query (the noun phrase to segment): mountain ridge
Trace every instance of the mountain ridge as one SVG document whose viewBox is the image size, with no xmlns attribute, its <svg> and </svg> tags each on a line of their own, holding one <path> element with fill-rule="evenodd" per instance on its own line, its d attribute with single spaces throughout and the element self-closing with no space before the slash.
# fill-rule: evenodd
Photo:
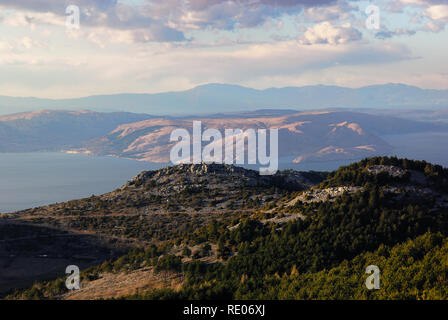
<svg viewBox="0 0 448 320">
<path fill-rule="evenodd" d="M 152 162 L 169 162 L 170 151 L 175 143 L 170 141 L 170 134 L 174 128 L 185 128 L 191 133 L 193 120 L 200 120 L 204 129 L 209 128 L 216 128 L 223 134 L 226 128 L 246 130 L 246 129 L 275 128 L 279 130 L 279 157 L 289 162 L 320 161 L 356 159 L 393 152 L 393 148 L 379 135 L 388 134 L 403 134 L 413 132 L 444 131 L 448 129 L 447 125 L 412 121 L 393 117 L 370 115 L 357 112 L 331 111 L 321 111 L 311 112 L 286 113 L 282 115 L 273 114 L 268 116 L 254 113 L 241 118 L 235 117 L 214 117 L 164 118 L 150 119 L 131 124 L 122 125 L 103 137 L 91 140 L 85 143 L 82 150 L 98 155 L 110 155 Z"/>
<path fill-rule="evenodd" d="M 448 106 L 448 90 L 422 89 L 418 87 L 401 84 L 372 85 L 358 88 L 353 88 L 325 85 L 309 85 L 311 86 L 269 88 L 260 90 L 238 85 L 212 83 L 194 87 L 183 91 L 173 91 L 158 93 L 128 93 L 104 95 L 94 95 L 85 97 L 66 99 L 45 99 L 29 97 L 16 97 L 0 96 L 0 114 L 33 110 L 45 108 L 76 109 L 91 109 L 95 111 L 124 111 L 162 115 L 210 114 L 225 111 L 243 111 L 270 108 L 276 109 L 283 108 L 307 109 L 326 108 L 377 108 L 381 109 L 390 108 L 444 108 Z"/>
</svg>

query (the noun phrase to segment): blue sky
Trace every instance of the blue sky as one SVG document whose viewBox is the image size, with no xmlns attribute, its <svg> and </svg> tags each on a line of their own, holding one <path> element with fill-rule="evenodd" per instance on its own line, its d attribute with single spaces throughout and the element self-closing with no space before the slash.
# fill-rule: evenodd
<svg viewBox="0 0 448 320">
<path fill-rule="evenodd" d="M 357 1 L 343 0 L 169 0 L 0 0 L 0 95 L 59 98 L 127 92 L 155 92 L 185 90 L 198 85 L 214 82 L 238 84 L 258 88 L 321 84 L 353 87 L 394 82 L 418 86 L 423 88 L 448 89 L 448 65 L 446 61 L 448 50 L 448 1 L 436 0 Z M 69 29 L 66 25 L 66 9 L 67 5 L 77 5 L 80 11 L 80 29 Z M 365 22 L 368 16 L 365 11 L 370 4 L 380 9 L 380 29 L 367 29 Z"/>
</svg>

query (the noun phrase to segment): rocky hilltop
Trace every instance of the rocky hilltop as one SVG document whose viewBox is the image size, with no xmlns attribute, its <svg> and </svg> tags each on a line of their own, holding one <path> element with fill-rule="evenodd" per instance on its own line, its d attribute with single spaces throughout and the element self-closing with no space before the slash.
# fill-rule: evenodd
<svg viewBox="0 0 448 320">
<path fill-rule="evenodd" d="M 249 214 L 269 202 L 283 197 L 290 193 L 306 189 L 323 181 L 326 173 L 306 172 L 299 172 L 292 170 L 280 171 L 271 176 L 263 176 L 257 171 L 229 165 L 200 163 L 189 165 L 184 164 L 141 173 L 116 190 L 102 195 L 29 209 L 5 215 L 9 219 L 40 224 L 45 223 L 65 230 L 93 232 L 107 236 L 117 236 L 141 241 L 165 240 L 193 228 L 188 222 L 199 226 L 213 219 L 219 219 L 225 216 L 231 217 L 234 212 L 244 210 Z M 171 229 L 171 233 L 164 233 Z"/>
<path fill-rule="evenodd" d="M 195 165 L 180 165 L 152 171 L 144 171 L 116 190 L 102 195 L 29 209 L 0 216 L 0 244 L 5 244 L 0 250 L 0 256 L 5 263 L 0 263 L 0 268 L 9 278 L 0 275 L 0 294 L 15 284 L 28 285 L 36 280 L 63 274 L 63 266 L 74 263 L 83 267 L 98 264 L 129 247 L 146 247 L 154 243 L 164 242 L 190 234 L 214 220 L 229 224 L 232 219 L 238 219 L 242 214 L 249 215 L 271 201 L 282 198 L 292 192 L 306 189 L 321 182 L 326 174 L 320 173 L 297 172 L 292 170 L 281 171 L 272 176 L 260 176 L 257 171 L 226 165 L 200 163 Z M 51 261 L 53 267 L 46 266 Z"/>
<path fill-rule="evenodd" d="M 166 195 L 170 192 L 180 192 L 192 187 L 206 187 L 210 189 L 242 188 L 247 187 L 276 187 L 293 190 L 302 190 L 308 188 L 321 181 L 321 175 L 291 170 L 280 171 L 273 175 L 260 175 L 258 171 L 243 168 L 231 165 L 211 163 L 213 164 L 202 163 L 200 164 L 183 164 L 152 171 L 144 171 L 132 179 L 123 186 L 120 190 L 126 190 L 131 187 L 135 187 L 144 184 L 149 184 L 153 187 L 151 192 Z"/>
</svg>

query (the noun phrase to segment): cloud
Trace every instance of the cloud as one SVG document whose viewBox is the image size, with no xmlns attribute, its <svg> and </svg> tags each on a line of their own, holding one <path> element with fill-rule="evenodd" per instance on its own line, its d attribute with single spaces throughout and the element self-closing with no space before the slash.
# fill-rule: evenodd
<svg viewBox="0 0 448 320">
<path fill-rule="evenodd" d="M 443 21 L 448 22 L 448 5 L 444 4 L 446 5 L 436 5 L 428 7 L 425 12 L 424 15 L 428 17 L 432 20 Z"/>
<path fill-rule="evenodd" d="M 393 31 L 389 30 L 384 30 L 379 32 L 375 34 L 375 37 L 379 39 L 387 39 L 391 38 L 395 36 L 400 36 L 404 35 L 411 36 L 417 33 L 416 32 L 415 30 L 410 30 L 403 28 L 398 28 Z"/>
<path fill-rule="evenodd" d="M 162 20 L 167 19 L 169 24 L 178 30 L 186 31 L 210 28 L 218 30 L 232 30 L 237 27 L 246 28 L 252 28 L 260 25 L 272 18 L 278 17 L 286 13 L 291 12 L 297 13 L 301 10 L 296 6 L 284 6 L 274 5 L 273 3 L 265 4 L 259 1 L 223 1 L 219 0 L 205 1 L 200 1 L 170 0 L 166 1 L 158 0 L 152 0 L 147 2 L 142 6 L 147 16 L 155 17 Z"/>
<path fill-rule="evenodd" d="M 426 23 L 422 29 L 424 31 L 429 31 L 435 33 L 437 33 L 443 30 L 444 30 L 446 24 L 442 22 L 441 22 L 430 21 Z"/>
<path fill-rule="evenodd" d="M 91 29 L 85 32 L 83 30 L 79 31 L 74 31 L 67 33 L 73 38 L 78 39 L 82 37 L 104 49 L 109 43 L 124 44 L 132 45 L 131 44 L 151 42 L 159 42 L 182 41 L 184 40 L 183 35 L 168 28 L 162 26 L 152 25 L 148 28 L 125 30 L 105 28 L 100 28 L 100 27 Z"/>
<path fill-rule="evenodd" d="M 421 14 L 429 20 L 422 29 L 425 31 L 430 31 L 436 33 L 441 31 L 445 29 L 445 28 L 448 23 L 448 4 L 437 4 L 429 6 L 425 11 Z"/>
<path fill-rule="evenodd" d="M 209 28 L 220 30 L 232 30 L 236 28 L 251 28 L 259 26 L 273 18 L 277 18 L 287 14 L 297 15 L 304 8 L 320 7 L 334 4 L 338 0 L 210 0 L 145 0 L 142 5 L 134 6 L 117 2 L 117 0 L 37 0 L 33 1 L 23 0 L 0 0 L 0 5 L 28 11 L 51 13 L 60 16 L 64 16 L 67 4 L 80 6 L 82 25 L 92 27 L 105 27 L 123 30 L 140 29 L 138 33 L 144 33 L 142 28 L 151 28 L 154 35 L 150 37 L 139 37 L 143 39 L 158 39 L 154 41 L 180 41 L 185 40 L 184 33 L 188 31 Z"/>
<path fill-rule="evenodd" d="M 14 48 L 13 47 L 9 42 L 5 41 L 0 41 L 0 52 L 9 51 L 10 51 Z"/>
<path fill-rule="evenodd" d="M 363 37 L 365 15 L 362 6 L 355 1 L 343 0 L 334 1 L 202 0 L 150 0 L 133 6 L 128 2 L 84 0 L 81 6 L 81 29 L 66 31 L 65 26 L 65 1 L 24 1 L 0 0 L 0 6 L 16 9 L 1 10 L 2 38 L 0 42 L 0 90 L 8 95 L 17 94 L 47 96 L 80 96 L 103 93 L 163 91 L 186 89 L 196 85 L 211 82 L 235 83 L 261 87 L 316 83 L 336 83 L 340 85 L 377 82 L 403 81 L 415 71 L 438 72 L 440 67 L 429 70 L 434 63 L 433 51 L 425 53 L 426 61 L 416 60 L 410 49 L 392 41 L 395 36 L 411 35 L 425 27 L 434 32 L 445 27 L 445 15 L 433 8 L 443 4 L 419 0 L 405 0 L 411 8 L 405 14 L 418 15 L 419 21 L 411 27 L 402 25 L 385 26 L 396 15 L 384 12 L 384 23 L 376 36 L 384 41 Z M 439 84 L 446 78 L 433 76 L 421 81 L 430 85 L 432 79 Z M 408 41 L 414 52 L 420 52 L 417 42 Z M 445 34 L 439 34 L 440 44 L 434 44 L 433 48 L 439 48 Z M 52 36 L 42 36 L 45 29 Z M 408 37 L 402 37 L 400 43 L 407 42 Z M 406 17 L 392 22 L 407 21 Z"/>
<path fill-rule="evenodd" d="M 381 64 L 412 59 L 412 55 L 406 47 L 389 44 L 384 44 L 378 47 L 355 43 L 337 46 L 322 44 L 311 46 L 298 44 L 294 41 L 286 41 L 281 43 L 269 44 L 257 44 L 247 45 L 240 49 L 227 52 L 210 49 L 198 49 L 170 48 L 155 54 L 151 51 L 144 55 L 140 56 L 141 61 L 153 61 L 150 71 L 146 70 L 136 62 L 125 65 L 133 67 L 125 71 L 141 79 L 143 83 L 157 82 L 166 78 L 177 75 L 181 78 L 186 78 L 192 83 L 216 82 L 237 83 L 244 81 L 252 81 L 265 77 L 294 75 L 298 76 L 310 70 L 318 72 L 336 66 L 363 66 L 371 64 Z"/>
<path fill-rule="evenodd" d="M 167 25 L 167 21 L 158 20 L 144 14 L 144 12 L 140 12 L 139 8 L 123 4 L 117 4 L 116 1 L 108 1 L 78 0 L 73 2 L 80 6 L 80 18 L 82 34 L 103 33 L 105 28 L 112 30 L 125 30 L 128 34 L 128 38 L 135 42 L 145 42 L 154 41 L 161 42 L 182 41 L 186 40 L 182 31 L 179 31 Z M 2 18 L 1 23 L 11 27 L 23 26 L 27 26 L 33 29 L 38 25 L 49 25 L 65 27 L 66 19 L 65 4 L 63 7 L 61 1 L 37 0 L 43 6 L 35 6 L 34 2 L 29 2 L 21 1 L 15 2 L 7 0 L 0 0 L 0 5 L 6 6 L 24 8 L 21 10 L 16 10 L 6 13 Z M 88 40 L 94 39 L 91 35 Z"/>
<path fill-rule="evenodd" d="M 107 9 L 107 17 L 103 21 L 97 20 L 97 24 L 107 25 L 112 28 L 127 29 L 143 27 L 152 21 L 167 28 L 158 33 L 166 35 L 166 38 L 176 41 L 182 40 L 185 32 L 210 28 L 216 30 L 233 30 L 237 28 L 255 28 L 271 20 L 288 14 L 295 15 L 299 14 L 303 8 L 320 7 L 334 4 L 338 0 L 319 0 L 315 1 L 307 0 L 195 0 L 148 0 L 141 7 L 133 8 L 122 4 L 115 6 L 115 10 Z M 95 23 L 93 18 L 98 15 L 92 15 L 91 24 Z"/>
<path fill-rule="evenodd" d="M 398 0 L 391 2 L 387 3 L 387 8 L 393 12 L 400 12 L 407 7 L 425 7 L 437 4 L 441 4 L 446 3 L 446 0 Z"/>
<path fill-rule="evenodd" d="M 300 17 L 300 20 L 307 22 L 318 23 L 326 21 L 326 22 L 337 21 L 335 20 L 341 21 L 345 20 L 349 18 L 353 18 L 352 11 L 359 10 L 358 7 L 346 2 L 338 2 L 332 5 L 324 6 L 319 6 L 306 8 L 303 13 Z"/>
<path fill-rule="evenodd" d="M 34 39 L 28 36 L 23 36 L 25 37 L 22 37 L 7 41 L 0 41 L 0 53 L 4 53 L 4 52 L 16 54 L 27 51 L 31 49 L 36 49 L 47 48 L 47 45 L 40 41 L 36 39 Z"/>
<path fill-rule="evenodd" d="M 203 10 L 215 5 L 227 2 L 233 2 L 240 5 L 248 5 L 261 4 L 272 7 L 282 7 L 311 6 L 318 6 L 331 4 L 337 2 L 337 0 L 235 0 L 231 1 L 227 0 L 191 0 L 187 1 L 190 8 L 194 10 Z"/>
<path fill-rule="evenodd" d="M 414 9 L 411 17 L 410 22 L 419 26 L 416 30 L 436 33 L 444 30 L 448 22 L 448 5 L 446 0 L 399 0 L 394 2 L 388 3 L 388 10 L 391 12 L 403 14 L 406 12 L 405 9 Z M 376 37 L 388 38 L 394 35 L 402 35 L 403 33 L 386 32 L 379 32 Z"/>
<path fill-rule="evenodd" d="M 336 0 L 213 0 L 209 1 L 203 0 L 195 0 L 183 1 L 179 0 L 179 7 L 183 8 L 183 12 L 181 20 L 192 22 L 197 27 L 210 26 L 217 29 L 232 29 L 236 26 L 246 28 L 250 28 L 258 26 L 273 18 L 277 18 L 286 15 L 297 15 L 305 8 L 324 8 L 339 2 Z M 181 3 L 187 3 L 183 7 Z M 150 2 L 160 2 L 154 0 Z"/>
<path fill-rule="evenodd" d="M 66 1 L 57 0 L 0 0 L 0 5 L 7 7 L 12 7 L 12 8 L 29 10 L 41 12 L 51 12 L 62 15 L 65 14 L 65 8 L 69 5 L 76 5 L 80 7 L 89 8 L 96 8 L 101 10 L 105 10 L 113 7 L 117 4 L 117 0 L 64 0 Z"/>
<path fill-rule="evenodd" d="M 299 43 L 306 45 L 321 44 L 329 44 L 333 45 L 344 44 L 350 42 L 360 40 L 363 35 L 349 24 L 345 24 L 341 26 L 337 26 L 333 25 L 328 22 L 322 22 L 322 23 L 315 25 L 312 27 L 308 27 L 301 37 L 299 39 Z"/>
<path fill-rule="evenodd" d="M 50 12 L 32 12 L 16 11 L 11 13 L 4 16 L 1 22 L 6 26 L 15 27 L 29 27 L 34 29 L 36 25 L 43 24 L 58 26 L 65 26 L 65 18 Z"/>
<path fill-rule="evenodd" d="M 336 46 L 327 44 L 301 45 L 294 41 L 284 41 L 279 43 L 274 43 L 243 45 L 231 50 L 216 50 L 216 48 L 194 48 L 183 46 L 149 44 L 142 48 L 130 50 L 124 54 L 116 53 L 106 50 L 94 55 L 87 53 L 73 53 L 69 56 L 54 56 L 43 53 L 39 55 L 29 51 L 21 55 L 1 55 L 0 60 L 0 90 L 9 95 L 20 90 L 11 88 L 21 88 L 29 95 L 53 97 L 58 96 L 82 96 L 103 93 L 136 92 L 155 92 L 184 89 L 200 84 L 213 82 L 234 83 L 240 84 L 249 83 L 255 86 L 288 86 L 288 79 L 301 79 L 306 83 L 307 75 L 312 74 L 317 77 L 327 71 L 335 76 L 339 72 L 330 72 L 335 68 L 365 68 L 369 65 L 373 65 L 375 69 L 386 64 L 413 59 L 412 55 L 406 47 L 385 42 L 374 46 L 361 42 L 354 42 Z"/>
</svg>

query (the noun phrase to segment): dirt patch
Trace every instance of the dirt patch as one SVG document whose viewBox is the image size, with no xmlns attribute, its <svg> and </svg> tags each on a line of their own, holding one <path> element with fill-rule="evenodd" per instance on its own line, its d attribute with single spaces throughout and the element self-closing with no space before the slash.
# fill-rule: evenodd
<svg viewBox="0 0 448 320">
<path fill-rule="evenodd" d="M 86 300 L 103 299 L 118 298 L 131 295 L 151 289 L 171 288 L 175 290 L 179 290 L 184 282 L 183 274 L 171 272 L 165 272 L 155 273 L 153 267 L 139 269 L 128 273 L 120 273 L 116 274 L 108 273 L 102 274 L 100 279 L 89 281 L 85 281 L 81 283 L 81 289 L 73 291 L 63 296 L 62 299 L 67 300 Z"/>
</svg>

